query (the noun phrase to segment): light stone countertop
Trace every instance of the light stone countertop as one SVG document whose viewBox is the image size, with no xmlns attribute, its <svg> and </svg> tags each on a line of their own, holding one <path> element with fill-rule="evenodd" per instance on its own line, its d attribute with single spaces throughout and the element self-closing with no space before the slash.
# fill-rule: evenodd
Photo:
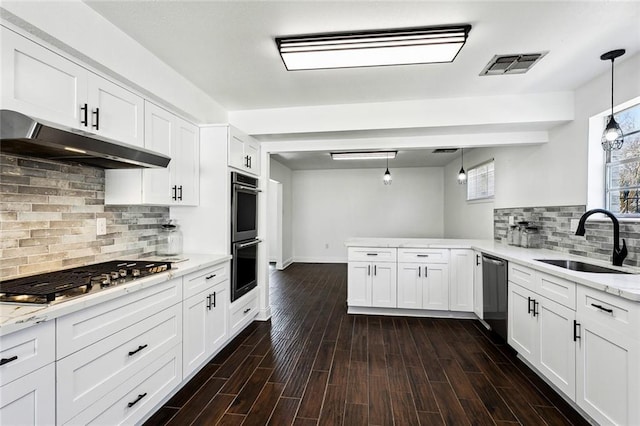
<svg viewBox="0 0 640 426">
<path fill-rule="evenodd" d="M 352 238 L 345 242 L 346 247 L 413 248 L 450 248 L 473 249 L 525 266 L 599 290 L 640 303 L 640 268 L 611 266 L 611 263 L 585 257 L 572 255 L 568 253 L 544 249 L 529 249 L 501 244 L 491 240 L 445 239 L 413 238 Z M 630 274 L 613 274 L 591 273 L 574 271 L 536 261 L 536 259 L 566 259 L 586 262 L 632 273 Z"/>
<path fill-rule="evenodd" d="M 14 332 L 38 323 L 51 320 L 122 296 L 196 271 L 228 261 L 233 257 L 228 255 L 185 254 L 180 257 L 185 257 L 189 260 L 174 263 L 169 271 L 149 276 L 93 294 L 79 297 L 58 304 L 48 305 L 5 303 L 0 303 L 0 336 Z M 151 260 L 159 258 L 145 258 L 145 260 Z"/>
</svg>

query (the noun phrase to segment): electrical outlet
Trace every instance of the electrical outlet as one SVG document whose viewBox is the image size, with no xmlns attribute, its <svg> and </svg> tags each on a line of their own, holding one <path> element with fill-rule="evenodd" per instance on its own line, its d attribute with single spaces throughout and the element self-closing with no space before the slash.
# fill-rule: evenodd
<svg viewBox="0 0 640 426">
<path fill-rule="evenodd" d="M 106 228 L 106 218 L 97 218 L 96 225 L 96 235 L 104 235 L 107 233 Z"/>
<path fill-rule="evenodd" d="M 515 224 L 515 217 L 513 216 L 509 216 L 509 220 L 508 222 L 510 226 L 516 225 Z"/>
<path fill-rule="evenodd" d="M 325 245 L 325 249 L 329 249 L 329 245 L 327 242 Z"/>
<path fill-rule="evenodd" d="M 579 219 L 571 219 L 570 222 L 570 232 L 575 233 L 578 227 L 579 223 Z"/>
</svg>

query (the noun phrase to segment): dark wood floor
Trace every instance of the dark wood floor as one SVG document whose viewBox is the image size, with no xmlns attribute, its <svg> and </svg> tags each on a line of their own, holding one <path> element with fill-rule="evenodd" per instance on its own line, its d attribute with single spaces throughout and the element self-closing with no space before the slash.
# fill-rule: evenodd
<svg viewBox="0 0 640 426">
<path fill-rule="evenodd" d="M 271 271 L 271 294 L 272 317 L 271 322 L 255 322 L 220 353 L 177 394 L 148 421 L 147 425 L 292 425 L 442 425 L 554 425 L 587 424 L 572 408 L 523 364 L 505 344 L 496 342 L 478 321 L 470 320 L 430 319 L 397 317 L 355 316 L 346 314 L 346 264 L 294 264 L 284 271 Z"/>
</svg>

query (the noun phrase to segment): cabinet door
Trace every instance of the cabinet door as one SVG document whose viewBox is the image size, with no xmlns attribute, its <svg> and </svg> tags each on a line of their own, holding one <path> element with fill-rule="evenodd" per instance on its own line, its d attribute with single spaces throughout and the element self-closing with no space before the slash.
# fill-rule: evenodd
<svg viewBox="0 0 640 426">
<path fill-rule="evenodd" d="M 422 309 L 423 291 L 423 280 L 424 268 L 422 264 L 416 263 L 398 263 L 398 270 L 397 297 L 397 308 Z"/>
<path fill-rule="evenodd" d="M 537 353 L 536 346 L 538 330 L 538 325 L 535 317 L 529 312 L 529 307 L 534 304 L 529 299 L 535 299 L 535 295 L 531 292 L 509 281 L 508 300 L 508 331 L 507 336 L 508 344 L 514 348 L 518 353 L 534 365 L 536 364 L 536 359 L 535 354 Z"/>
<path fill-rule="evenodd" d="M 228 291 L 229 285 L 229 281 L 225 281 L 223 284 L 214 288 L 210 300 L 211 308 L 208 313 L 207 326 L 207 341 L 209 345 L 208 352 L 210 356 L 223 346 L 226 341 L 228 326 L 228 317 L 227 313 L 229 301 L 229 296 Z"/>
<path fill-rule="evenodd" d="M 254 140 L 250 137 L 247 138 L 249 139 L 245 141 L 244 150 L 244 155 L 248 163 L 248 168 L 253 174 L 260 175 L 260 147 L 258 142 Z"/>
<path fill-rule="evenodd" d="M 444 264 L 426 264 L 422 266 L 424 271 L 423 286 L 423 309 L 440 310 L 449 310 L 449 272 L 448 265 Z"/>
<path fill-rule="evenodd" d="M 372 266 L 370 262 L 348 262 L 348 306 L 371 306 L 371 295 L 370 291 L 371 275 Z"/>
<path fill-rule="evenodd" d="M 373 271 L 371 278 L 371 306 L 378 307 L 391 307 L 395 308 L 397 305 L 397 268 L 396 263 L 373 263 L 372 267 Z"/>
<path fill-rule="evenodd" d="M 450 273 L 449 290 L 450 294 L 449 305 L 449 310 L 453 311 L 472 312 L 474 305 L 474 288 L 473 284 L 474 272 L 474 268 L 473 264 L 474 258 L 472 250 L 452 249 L 450 255 Z"/>
<path fill-rule="evenodd" d="M 209 320 L 207 301 L 208 292 L 206 290 L 183 301 L 183 375 L 186 377 L 190 374 L 205 361 L 208 355 L 207 348 L 208 337 L 207 333 L 208 329 L 207 325 Z"/>
<path fill-rule="evenodd" d="M 149 102 L 145 102 L 145 138 L 144 148 L 155 151 L 173 157 L 167 169 L 148 169 L 142 170 L 143 188 L 142 192 L 144 204 L 154 204 L 167 205 L 171 203 L 172 189 L 170 170 L 174 167 L 176 160 L 173 156 L 172 149 L 172 141 L 175 130 L 175 116 L 169 112 Z"/>
<path fill-rule="evenodd" d="M 176 185 L 177 199 L 173 204 L 196 206 L 199 202 L 199 132 L 197 126 L 178 118 L 177 117 L 175 138 L 172 145 L 172 164 L 168 165 L 171 172 L 172 185 Z"/>
<path fill-rule="evenodd" d="M 2 108 L 16 111 L 62 125 L 89 130 L 81 122 L 84 118 L 84 113 L 81 109 L 87 101 L 87 70 L 41 46 L 3 27 L 1 29 L 2 69 Z"/>
<path fill-rule="evenodd" d="M 575 398 L 575 371 L 576 345 L 573 339 L 573 331 L 575 316 L 575 311 L 553 301 L 538 296 L 535 300 L 539 301 L 538 340 L 537 344 L 538 348 L 538 362 L 536 366 L 542 374 L 571 399 Z"/>
<path fill-rule="evenodd" d="M 2 424 L 9 425 L 55 425 L 55 367 L 52 363 L 1 387 L 0 388 L 0 419 Z"/>
<path fill-rule="evenodd" d="M 476 251 L 474 254 L 474 272 L 473 283 L 474 293 L 474 313 L 479 317 L 477 318 L 483 319 L 483 284 L 482 261 L 482 256 L 481 252 Z"/>
<path fill-rule="evenodd" d="M 236 129 L 230 126 L 228 157 L 228 165 L 240 169 L 246 169 L 248 164 L 245 157 L 244 151 L 244 147 L 246 135 L 243 134 Z"/>
<path fill-rule="evenodd" d="M 140 147 L 144 147 L 144 102 L 142 98 L 115 84 L 99 76 L 89 72 L 88 79 L 89 119 L 90 126 L 89 131 L 99 134 L 117 141 Z"/>
<path fill-rule="evenodd" d="M 580 407 L 600 424 L 636 425 L 640 423 L 640 358 L 640 341 L 627 336 L 586 317 L 580 316 L 578 320 L 580 327 L 577 355 L 577 383 L 575 400 Z"/>
</svg>

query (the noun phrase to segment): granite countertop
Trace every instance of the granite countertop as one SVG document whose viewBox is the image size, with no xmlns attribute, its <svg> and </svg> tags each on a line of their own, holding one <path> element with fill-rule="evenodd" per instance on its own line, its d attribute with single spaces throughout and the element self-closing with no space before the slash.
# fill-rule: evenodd
<svg viewBox="0 0 640 426">
<path fill-rule="evenodd" d="M 542 249 L 530 249 L 501 244 L 491 240 L 445 239 L 413 238 L 353 238 L 345 242 L 346 247 L 385 247 L 408 248 L 450 248 L 473 249 L 525 266 L 596 289 L 640 303 L 640 268 L 624 267 L 616 267 L 607 262 L 557 251 Z M 590 273 L 574 271 L 536 261 L 536 259 L 565 259 L 581 261 L 624 271 L 632 274 L 614 274 Z"/>
<path fill-rule="evenodd" d="M 0 336 L 25 328 L 38 323 L 51 320 L 104 302 L 184 275 L 230 260 L 232 256 L 228 255 L 187 254 L 180 256 L 188 260 L 171 264 L 173 268 L 166 272 L 145 277 L 101 292 L 80 297 L 64 302 L 52 305 L 19 304 L 13 303 L 0 303 Z M 144 258 L 148 261 L 161 258 Z"/>
</svg>

